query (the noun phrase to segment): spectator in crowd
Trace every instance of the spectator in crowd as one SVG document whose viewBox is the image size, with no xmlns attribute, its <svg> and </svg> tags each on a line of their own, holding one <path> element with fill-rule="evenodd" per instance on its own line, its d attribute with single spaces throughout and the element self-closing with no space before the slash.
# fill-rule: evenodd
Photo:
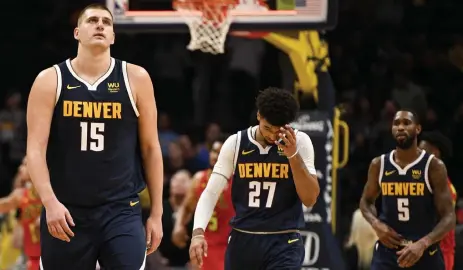
<svg viewBox="0 0 463 270">
<path fill-rule="evenodd" d="M 168 148 L 170 143 L 174 142 L 178 139 L 179 135 L 174 131 L 173 131 L 171 127 L 170 116 L 165 113 L 160 113 L 159 116 L 158 125 L 158 129 L 159 139 L 163 156 L 163 159 L 167 157 L 169 153 Z"/>
<path fill-rule="evenodd" d="M 159 248 L 160 254 L 162 257 L 165 265 L 172 269 L 181 270 L 186 269 L 185 267 L 189 260 L 188 247 L 183 248 L 179 248 L 172 243 L 171 236 L 175 223 L 179 209 L 191 184 L 191 174 L 185 170 L 180 170 L 173 175 L 170 181 L 170 185 L 169 198 L 164 201 L 163 208 L 163 226 L 164 236 Z M 191 223 L 189 231 L 193 228 Z"/>
<path fill-rule="evenodd" d="M 0 150 L 2 154 L 7 176 L 9 180 L 0 183 L 0 196 L 5 196 L 11 188 L 11 179 L 14 175 L 25 154 L 25 142 L 26 138 L 25 125 L 25 112 L 21 107 L 21 94 L 18 92 L 12 92 L 7 96 L 5 109 L 0 110 Z"/>
</svg>

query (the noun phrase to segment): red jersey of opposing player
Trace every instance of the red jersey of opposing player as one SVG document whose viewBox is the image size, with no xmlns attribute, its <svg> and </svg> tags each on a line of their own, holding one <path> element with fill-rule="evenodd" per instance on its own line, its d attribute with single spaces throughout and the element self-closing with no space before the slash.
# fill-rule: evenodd
<svg viewBox="0 0 463 270">
<path fill-rule="evenodd" d="M 208 257 L 204 259 L 202 270 L 220 270 L 224 269 L 224 261 L 225 253 L 228 242 L 228 237 L 231 229 L 229 222 L 234 215 L 234 211 L 231 196 L 231 184 L 222 193 L 218 201 L 205 233 L 205 237 L 208 244 Z M 195 192 L 198 199 L 206 187 L 209 177 L 209 170 L 204 170 L 201 178 L 196 187 Z"/>
<path fill-rule="evenodd" d="M 446 270 L 452 270 L 453 268 L 454 261 L 455 247 L 455 232 L 456 231 L 452 230 L 441 240 L 440 245 L 443 254 Z M 450 191 L 454 205 L 455 205 L 457 197 L 457 194 L 455 189 L 450 180 L 448 180 L 448 184 L 450 189 Z"/>
<path fill-rule="evenodd" d="M 24 194 L 19 206 L 21 210 L 21 223 L 23 228 L 24 234 L 23 244 L 24 248 L 24 254 L 28 257 L 27 268 L 29 270 L 39 270 L 40 258 L 41 253 L 40 248 L 40 229 L 37 221 L 40 216 L 42 208 L 41 202 L 34 188 L 28 188 L 24 190 Z"/>
</svg>

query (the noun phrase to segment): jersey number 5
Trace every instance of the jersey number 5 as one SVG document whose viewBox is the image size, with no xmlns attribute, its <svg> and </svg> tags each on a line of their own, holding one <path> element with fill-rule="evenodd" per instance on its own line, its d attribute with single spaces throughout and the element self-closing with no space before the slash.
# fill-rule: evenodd
<svg viewBox="0 0 463 270">
<path fill-rule="evenodd" d="M 104 137 L 103 133 L 105 129 L 105 123 L 82 122 L 80 123 L 81 131 L 81 151 L 88 151 L 88 146 L 91 151 L 99 152 L 104 150 Z M 88 141 L 89 129 L 90 125 L 90 144 Z"/>
<path fill-rule="evenodd" d="M 260 207 L 260 198 L 261 191 L 262 189 L 267 190 L 269 191 L 266 203 L 266 208 L 270 208 L 271 207 L 273 202 L 276 185 L 276 182 L 264 182 L 253 181 L 249 182 L 249 190 L 250 188 L 249 197 L 249 207 L 253 207 L 256 208 Z"/>
<path fill-rule="evenodd" d="M 399 198 L 397 199 L 398 213 L 398 220 L 401 221 L 409 221 L 410 217 L 409 204 L 409 199 L 407 198 Z"/>
</svg>

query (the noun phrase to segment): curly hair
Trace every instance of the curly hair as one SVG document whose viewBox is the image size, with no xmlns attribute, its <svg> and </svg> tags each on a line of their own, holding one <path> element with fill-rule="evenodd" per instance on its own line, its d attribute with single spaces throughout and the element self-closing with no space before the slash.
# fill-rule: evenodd
<svg viewBox="0 0 463 270">
<path fill-rule="evenodd" d="M 296 117 L 299 110 L 299 104 L 290 92 L 285 90 L 273 87 L 271 87 L 262 91 L 258 96 L 256 102 L 256 106 L 260 115 L 273 126 L 282 126 L 291 123 Z"/>
<path fill-rule="evenodd" d="M 452 144 L 451 140 L 444 135 L 438 131 L 430 131 L 428 132 L 423 132 L 420 137 L 421 141 L 425 141 L 438 149 L 441 155 L 441 159 L 446 159 L 451 157 L 452 155 Z"/>
</svg>

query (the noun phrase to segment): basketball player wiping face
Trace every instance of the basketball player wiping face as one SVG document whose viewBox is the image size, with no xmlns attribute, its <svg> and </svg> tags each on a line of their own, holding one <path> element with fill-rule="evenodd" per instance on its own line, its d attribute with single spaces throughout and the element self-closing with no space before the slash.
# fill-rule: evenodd
<svg viewBox="0 0 463 270">
<path fill-rule="evenodd" d="M 157 112 L 151 79 L 144 68 L 110 57 L 110 47 L 115 41 L 112 15 L 105 6 L 95 4 L 87 7 L 80 14 L 74 36 L 78 43 L 77 57 L 44 70 L 37 76 L 30 93 L 27 114 L 28 133 L 27 158 L 31 178 L 44 205 L 41 221 L 41 243 L 42 249 L 41 262 L 43 269 L 94 270 L 97 259 L 105 269 L 144 269 L 145 256 L 157 248 L 162 237 L 162 198 L 163 176 L 162 158 L 157 133 Z M 138 193 L 145 188 L 145 179 L 145 175 L 151 200 L 152 211 L 146 225 L 146 237 L 142 222 Z"/>
<path fill-rule="evenodd" d="M 442 161 L 422 150 L 417 147 L 417 136 L 421 130 L 416 114 L 409 111 L 398 111 L 395 116 L 392 127 L 392 134 L 396 141 L 396 149 L 372 160 L 369 170 L 367 182 L 360 203 L 360 208 L 365 218 L 373 227 L 378 235 L 379 241 L 376 245 L 371 267 L 372 270 L 383 270 L 400 269 L 404 267 L 423 270 L 431 269 L 444 270 L 444 265 L 438 243 L 455 225 L 455 215 L 453 210 L 452 199 L 447 184 L 447 171 Z M 378 217 L 375 205 L 375 199 L 382 194 L 382 207 Z"/>
<path fill-rule="evenodd" d="M 309 136 L 290 127 L 288 123 L 294 121 L 299 108 L 297 102 L 289 91 L 275 88 L 268 88 L 261 92 L 256 100 L 258 125 L 238 132 L 227 139 L 223 145 L 209 180 L 197 203 L 194 218 L 194 226 L 190 248 L 190 258 L 193 265 L 203 266 L 203 258 L 209 254 L 207 241 L 212 242 L 205 233 L 220 195 L 231 180 L 231 195 L 235 215 L 230 222 L 233 231 L 229 234 L 227 249 L 225 255 L 225 270 L 277 269 L 300 270 L 304 257 L 304 246 L 299 230 L 305 227 L 302 206 L 312 207 L 316 201 L 320 190 L 316 176 L 313 145 Z"/>
</svg>

